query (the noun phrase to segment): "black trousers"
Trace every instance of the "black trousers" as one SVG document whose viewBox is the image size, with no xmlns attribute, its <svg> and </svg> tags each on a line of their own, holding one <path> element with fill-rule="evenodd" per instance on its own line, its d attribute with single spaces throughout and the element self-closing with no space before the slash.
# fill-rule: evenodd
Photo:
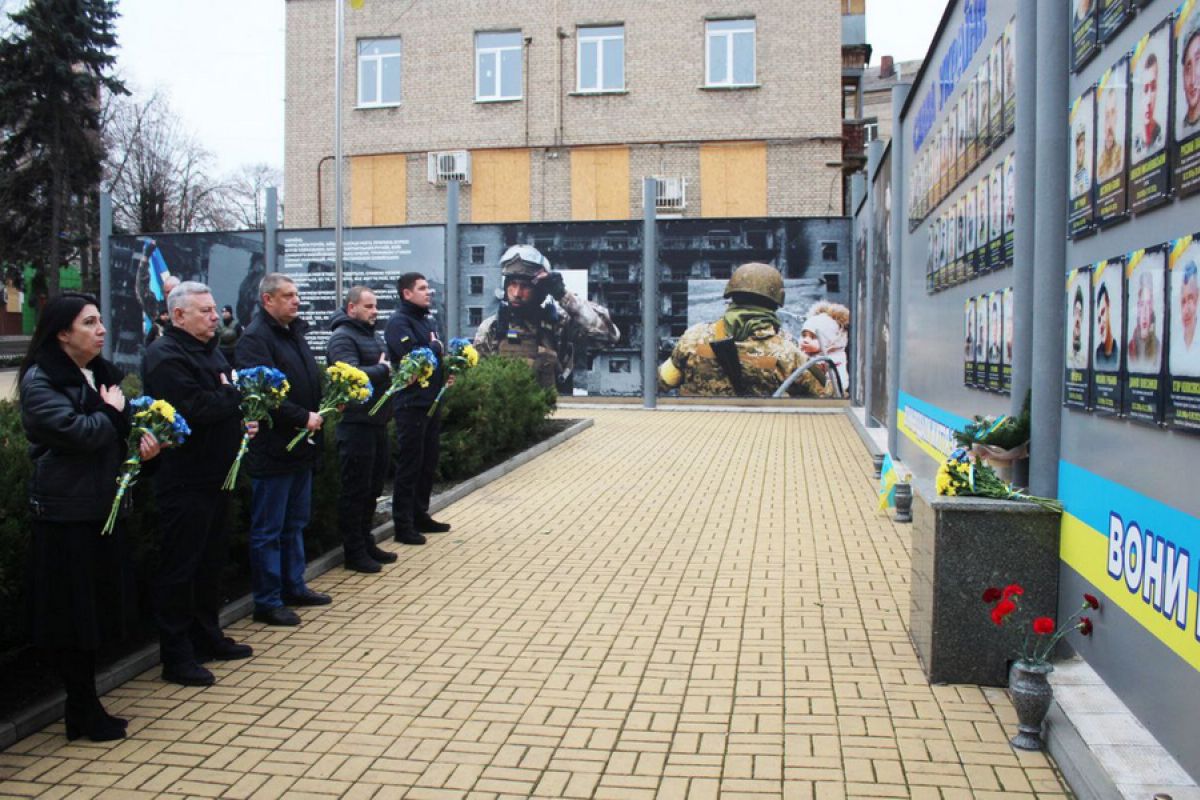
<svg viewBox="0 0 1200 800">
<path fill-rule="evenodd" d="M 431 417 L 427 416 L 428 408 L 397 408 L 395 415 L 397 441 L 396 468 L 393 497 L 393 520 L 397 534 L 413 530 L 414 520 L 428 516 L 431 493 L 440 450 L 441 410 Z"/>
<path fill-rule="evenodd" d="M 224 638 L 218 621 L 221 604 L 220 582 L 227 555 L 227 510 L 229 495 L 219 489 L 176 488 L 156 494 L 160 515 L 161 534 L 160 563 L 152 583 L 154 615 L 159 632 L 162 663 L 166 666 L 195 663 L 197 654 L 216 647 Z"/>
<path fill-rule="evenodd" d="M 336 432 L 341 482 L 338 503 L 338 519 L 346 559 L 365 555 L 367 546 L 374 543 L 371 532 L 376 504 L 384 486 L 389 456 L 389 444 L 385 426 L 341 422 L 337 427 Z"/>
</svg>

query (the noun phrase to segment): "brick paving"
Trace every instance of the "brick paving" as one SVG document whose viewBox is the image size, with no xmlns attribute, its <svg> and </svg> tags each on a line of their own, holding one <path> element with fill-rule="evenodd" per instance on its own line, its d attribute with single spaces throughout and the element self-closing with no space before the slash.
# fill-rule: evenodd
<svg viewBox="0 0 1200 800">
<path fill-rule="evenodd" d="M 336 598 L 333 606 L 302 610 L 303 627 L 283 630 L 242 621 L 232 631 L 257 649 L 252 660 L 214 665 L 219 684 L 204 691 L 164 684 L 152 670 L 107 695 L 109 709 L 131 718 L 130 738 L 118 743 L 67 743 L 61 721 L 0 753 L 0 795 L 135 798 L 165 794 L 207 797 L 516 798 L 1049 798 L 1069 795 L 1047 755 L 1014 752 L 1006 741 L 1016 722 L 1003 691 L 967 686 L 927 686 L 906 632 L 909 568 L 908 529 L 876 513 L 869 457 L 844 416 L 570 409 L 563 416 L 594 416 L 596 426 L 440 513 L 455 529 L 422 548 L 404 548 L 398 563 L 371 577 L 336 569 L 313 583 Z"/>
</svg>

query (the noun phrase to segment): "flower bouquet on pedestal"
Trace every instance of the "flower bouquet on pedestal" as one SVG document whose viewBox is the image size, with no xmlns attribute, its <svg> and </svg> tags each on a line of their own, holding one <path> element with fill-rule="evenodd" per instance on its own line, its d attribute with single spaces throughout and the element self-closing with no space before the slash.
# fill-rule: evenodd
<svg viewBox="0 0 1200 800">
<path fill-rule="evenodd" d="M 1027 394 L 1020 414 L 1016 416 L 1003 415 L 997 418 L 977 416 L 960 431 L 955 431 L 955 438 L 960 447 L 968 449 L 975 457 L 991 466 L 1004 481 L 1012 481 L 1013 467 L 1016 462 L 1028 457 L 1030 436 L 1029 395 Z"/>
<path fill-rule="evenodd" d="M 242 395 L 241 405 L 244 423 L 261 422 L 272 424 L 270 412 L 278 409 L 290 390 L 290 385 L 283 372 L 270 367 L 258 366 L 235 372 L 233 378 L 233 384 Z M 222 486 L 223 490 L 230 491 L 234 489 L 241 463 L 248 449 L 250 436 L 248 431 L 243 433 L 239 450 Z"/>
<path fill-rule="evenodd" d="M 390 386 L 369 411 L 369 415 L 374 415 L 383 407 L 388 399 L 401 390 L 414 383 L 418 383 L 422 388 L 427 387 L 438 365 L 438 360 L 432 349 L 425 347 L 418 347 L 406 354 L 392 370 Z"/>
<path fill-rule="evenodd" d="M 454 376 L 477 365 L 479 360 L 479 354 L 469 339 L 457 337 L 450 340 L 444 360 L 449 376 Z M 435 414 L 442 397 L 448 388 L 448 384 L 444 384 L 441 388 L 427 414 L 430 418 Z"/>
<path fill-rule="evenodd" d="M 142 465 L 140 441 L 144 434 L 150 434 L 163 446 L 182 444 L 191 432 L 184 418 L 168 402 L 142 395 L 129 402 L 133 410 L 131 431 L 128 438 L 127 456 L 118 480 L 118 488 L 108 517 L 101 531 L 102 536 L 111 533 L 115 525 L 122 500 L 129 488 L 136 484 Z"/>
<path fill-rule="evenodd" d="M 1057 500 L 1027 494 L 1001 479 L 992 467 L 977 459 L 973 464 L 966 451 L 960 447 L 939 468 L 935 481 L 937 494 L 947 496 L 970 496 L 1029 501 L 1049 510 L 1062 512 L 1062 506 Z"/>
<path fill-rule="evenodd" d="M 316 413 L 328 421 L 336 420 L 347 403 L 363 403 L 370 399 L 372 392 L 370 380 L 365 372 L 344 362 L 336 362 L 325 369 L 326 382 L 320 406 Z M 302 429 L 287 445 L 287 450 L 292 451 L 303 439 L 312 444 L 312 433 L 306 429 Z"/>
<path fill-rule="evenodd" d="M 1039 750 L 1043 747 L 1040 736 L 1043 722 L 1053 698 L 1053 689 L 1048 680 L 1048 675 L 1053 669 L 1049 657 L 1058 641 L 1069 632 L 1077 631 L 1083 636 L 1090 636 L 1094 628 L 1091 618 L 1083 615 L 1085 611 L 1099 609 L 1099 600 L 1093 595 L 1084 593 L 1082 606 L 1060 627 L 1053 618 L 1043 616 L 1032 619 L 1029 625 L 1022 625 L 1023 639 L 1021 647 L 1016 651 L 1017 659 L 1012 665 L 1009 677 L 1010 694 L 1018 716 L 1018 734 L 1010 741 L 1014 747 L 1027 750 Z M 995 626 L 1004 626 L 1018 610 L 1020 597 L 1025 593 L 1020 584 L 1011 584 L 1002 590 L 994 587 L 987 588 L 982 595 L 983 601 L 991 606 L 990 617 Z"/>
</svg>

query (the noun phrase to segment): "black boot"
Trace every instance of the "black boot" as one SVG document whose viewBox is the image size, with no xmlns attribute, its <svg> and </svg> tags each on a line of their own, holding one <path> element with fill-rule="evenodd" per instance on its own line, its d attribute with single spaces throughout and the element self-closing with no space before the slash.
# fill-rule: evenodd
<svg viewBox="0 0 1200 800">
<path fill-rule="evenodd" d="M 344 567 L 349 570 L 355 572 L 372 574 L 381 572 L 381 568 L 380 563 L 366 554 L 356 554 L 355 556 L 347 555 L 344 562 Z"/>
<path fill-rule="evenodd" d="M 387 564 L 396 562 L 398 558 L 397 554 L 382 549 L 372 542 L 366 546 L 367 555 L 375 561 L 381 564 Z"/>
<path fill-rule="evenodd" d="M 56 652 L 57 666 L 63 681 L 67 696 L 65 706 L 65 724 L 67 738 L 72 741 L 84 736 L 95 742 L 108 741 L 125 738 L 127 720 L 111 716 L 106 712 L 97 695 L 95 687 L 95 653 L 89 650 L 63 649 Z"/>
</svg>

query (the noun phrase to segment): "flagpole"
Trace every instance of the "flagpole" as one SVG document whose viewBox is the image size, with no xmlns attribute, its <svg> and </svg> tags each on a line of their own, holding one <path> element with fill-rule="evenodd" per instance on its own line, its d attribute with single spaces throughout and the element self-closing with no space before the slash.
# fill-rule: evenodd
<svg viewBox="0 0 1200 800">
<path fill-rule="evenodd" d="M 340 308 L 342 304 L 343 276 L 343 159 L 342 126 L 343 47 L 344 33 L 344 0 L 335 0 L 335 21 L 336 39 L 335 43 L 334 110 L 334 171 L 335 193 L 334 266 L 335 284 L 334 291 L 335 309 Z"/>
</svg>

